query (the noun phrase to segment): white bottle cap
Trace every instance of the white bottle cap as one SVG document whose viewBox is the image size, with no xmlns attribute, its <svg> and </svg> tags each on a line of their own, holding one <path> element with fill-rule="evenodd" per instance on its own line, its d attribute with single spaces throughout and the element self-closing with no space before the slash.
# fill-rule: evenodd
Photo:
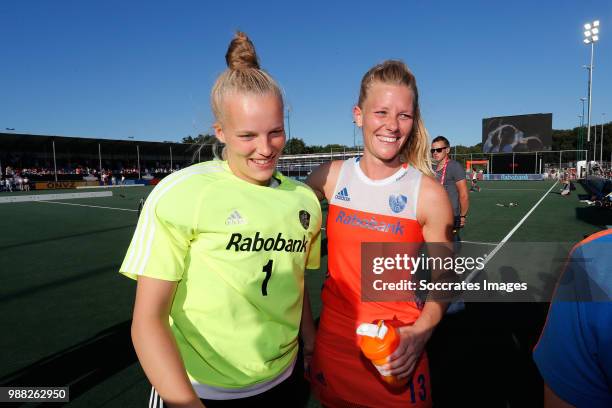
<svg viewBox="0 0 612 408">
<path fill-rule="evenodd" d="M 387 326 L 383 323 L 379 326 L 375 324 L 363 323 L 357 328 L 356 333 L 361 336 L 366 336 L 383 339 L 385 336 L 388 330 Z"/>
</svg>

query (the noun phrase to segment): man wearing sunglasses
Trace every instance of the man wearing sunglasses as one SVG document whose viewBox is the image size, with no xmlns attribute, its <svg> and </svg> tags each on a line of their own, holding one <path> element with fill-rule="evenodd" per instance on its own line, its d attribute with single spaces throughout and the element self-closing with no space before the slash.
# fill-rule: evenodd
<svg viewBox="0 0 612 408">
<path fill-rule="evenodd" d="M 459 229 L 465 226 L 467 214 L 469 206 L 469 196 L 466 179 L 466 174 L 461 164 L 449 158 L 450 148 L 450 144 L 447 138 L 443 136 L 437 136 L 432 142 L 431 151 L 433 162 L 433 169 L 439 182 L 441 183 L 447 192 L 453 208 L 455 219 L 454 231 L 455 239 L 459 241 Z"/>
</svg>

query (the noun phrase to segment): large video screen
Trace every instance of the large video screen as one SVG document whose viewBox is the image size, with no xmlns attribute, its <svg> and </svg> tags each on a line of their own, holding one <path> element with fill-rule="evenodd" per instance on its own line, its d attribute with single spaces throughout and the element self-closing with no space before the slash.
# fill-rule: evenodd
<svg viewBox="0 0 612 408">
<path fill-rule="evenodd" d="M 539 151 L 550 151 L 552 148 L 552 113 L 544 114 L 533 114 L 487 118 L 483 119 L 482 135 L 483 153 L 505 153 Z"/>
</svg>

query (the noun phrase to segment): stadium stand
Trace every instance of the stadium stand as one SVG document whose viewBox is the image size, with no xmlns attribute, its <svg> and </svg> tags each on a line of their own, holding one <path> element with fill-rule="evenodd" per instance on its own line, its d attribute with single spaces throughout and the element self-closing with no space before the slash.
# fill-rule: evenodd
<svg viewBox="0 0 612 408">
<path fill-rule="evenodd" d="M 117 182 L 123 179 L 152 178 L 162 178 L 169 173 L 199 161 L 209 160 L 212 156 L 211 149 L 199 149 L 199 145 L 164 142 L 150 142 L 130 140 L 114 140 L 26 134 L 0 133 L 0 171 L 3 181 L 1 190 L 24 189 L 23 180 L 27 179 L 31 183 L 50 181 L 71 181 L 89 179 L 111 184 L 113 179 Z"/>
</svg>

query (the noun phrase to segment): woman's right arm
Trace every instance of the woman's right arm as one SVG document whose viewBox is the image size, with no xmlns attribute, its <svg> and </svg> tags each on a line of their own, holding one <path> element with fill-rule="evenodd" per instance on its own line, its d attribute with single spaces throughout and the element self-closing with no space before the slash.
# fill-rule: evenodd
<svg viewBox="0 0 612 408">
<path fill-rule="evenodd" d="M 168 318 L 177 284 L 177 282 L 168 281 L 140 276 L 138 280 L 131 332 L 133 344 L 140 362 L 149 380 L 164 402 L 166 406 L 184 408 L 203 407 L 202 403 L 196 394 L 187 376 L 185 368 L 173 335 L 169 325 Z"/>
</svg>

